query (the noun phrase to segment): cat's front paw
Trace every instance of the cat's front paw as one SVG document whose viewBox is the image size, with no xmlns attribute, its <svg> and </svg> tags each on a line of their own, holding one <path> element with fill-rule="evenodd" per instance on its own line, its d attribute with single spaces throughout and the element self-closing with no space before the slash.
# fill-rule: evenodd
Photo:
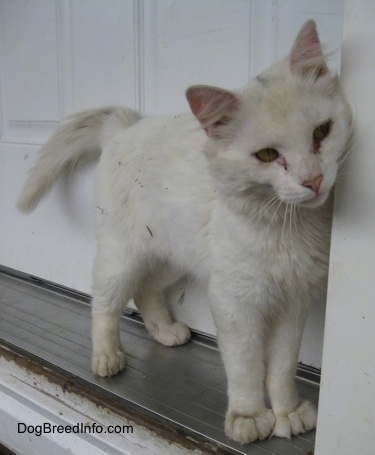
<svg viewBox="0 0 375 455">
<path fill-rule="evenodd" d="M 126 362 L 126 358 L 124 353 L 120 347 L 116 351 L 108 351 L 94 352 L 92 358 L 92 371 L 96 374 L 102 377 L 109 377 L 114 375 L 120 372 L 125 366 Z"/>
<path fill-rule="evenodd" d="M 266 409 L 259 413 L 249 414 L 239 413 L 235 411 L 228 411 L 225 420 L 225 433 L 230 439 L 243 444 L 256 441 L 257 439 L 262 440 L 268 437 L 272 432 L 275 422 L 275 418 L 272 410 Z"/>
<path fill-rule="evenodd" d="M 313 429 L 316 427 L 317 417 L 317 412 L 315 406 L 310 402 L 304 400 L 291 412 L 286 415 L 280 415 L 276 414 L 276 423 L 272 435 L 275 436 L 284 437 L 290 439 L 292 435 L 297 435 Z"/>
<path fill-rule="evenodd" d="M 184 324 L 179 322 L 174 322 L 176 323 L 162 325 L 160 324 L 151 324 L 147 325 L 148 330 L 154 339 L 160 343 L 166 346 L 175 346 L 184 344 L 190 340 L 191 333 L 188 327 Z"/>
</svg>

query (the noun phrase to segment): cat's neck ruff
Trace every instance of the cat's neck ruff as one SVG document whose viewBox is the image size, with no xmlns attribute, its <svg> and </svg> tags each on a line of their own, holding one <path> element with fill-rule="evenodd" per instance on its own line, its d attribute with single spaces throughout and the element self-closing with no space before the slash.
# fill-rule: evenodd
<svg viewBox="0 0 375 455">
<path fill-rule="evenodd" d="M 270 234 L 273 231 L 279 233 L 284 230 L 286 234 L 294 235 L 304 230 L 308 230 L 312 226 L 316 227 L 319 225 L 321 230 L 330 229 L 333 200 L 333 191 L 330 195 L 325 203 L 318 207 L 311 208 L 301 206 L 297 204 L 287 203 L 283 202 L 274 195 L 267 195 L 258 193 L 249 189 L 248 194 L 241 197 L 230 195 L 221 195 L 219 205 L 233 213 L 242 219 L 250 228 L 265 232 Z"/>
</svg>

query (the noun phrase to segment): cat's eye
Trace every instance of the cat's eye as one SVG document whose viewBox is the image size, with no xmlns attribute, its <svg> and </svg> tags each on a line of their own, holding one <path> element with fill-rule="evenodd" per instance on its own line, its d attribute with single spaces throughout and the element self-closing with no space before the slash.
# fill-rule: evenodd
<svg viewBox="0 0 375 455">
<path fill-rule="evenodd" d="M 314 141 L 320 142 L 324 140 L 329 134 L 331 129 L 331 125 L 332 123 L 333 122 L 329 121 L 323 124 L 322 124 L 314 129 L 313 133 L 313 137 Z"/>
<path fill-rule="evenodd" d="M 278 151 L 272 148 L 266 148 L 259 151 L 254 154 L 260 161 L 265 162 L 271 162 L 275 160 L 279 157 L 279 155 Z"/>
</svg>

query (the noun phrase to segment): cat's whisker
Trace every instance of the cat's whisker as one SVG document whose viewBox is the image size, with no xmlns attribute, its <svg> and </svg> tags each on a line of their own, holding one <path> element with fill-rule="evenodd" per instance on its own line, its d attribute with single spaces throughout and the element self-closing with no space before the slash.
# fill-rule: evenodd
<svg viewBox="0 0 375 455">
<path fill-rule="evenodd" d="M 275 200 L 273 204 L 272 205 L 278 200 L 279 203 L 278 204 L 271 218 L 267 228 L 266 231 L 265 235 L 267 238 L 269 230 L 271 227 L 273 223 L 273 221 L 275 217 L 279 212 L 280 206 L 282 205 L 282 201 L 277 198 L 279 197 L 275 197 Z"/>
<path fill-rule="evenodd" d="M 348 173 L 346 172 L 342 172 L 341 174 L 341 172 L 337 174 L 335 184 L 338 185 L 336 184 L 341 184 L 348 175 Z"/>
<path fill-rule="evenodd" d="M 255 212 L 255 213 L 248 217 L 249 222 L 251 222 L 252 227 L 254 227 L 258 226 L 261 221 L 263 220 L 264 216 L 263 214 L 262 216 L 262 210 L 259 210 Z"/>
<path fill-rule="evenodd" d="M 293 222 L 294 224 L 295 210 L 295 205 L 293 202 L 291 206 L 291 210 L 290 225 L 290 233 L 292 236 L 294 228 Z"/>
<path fill-rule="evenodd" d="M 260 213 L 260 211 L 256 211 L 252 216 L 248 216 L 248 220 L 252 227 L 253 228 L 257 227 L 263 220 L 264 218 Z"/>
<path fill-rule="evenodd" d="M 291 203 L 291 207 L 289 219 L 289 226 L 290 236 L 292 236 L 293 231 L 292 226 L 292 222 L 294 214 L 294 203 Z"/>
<path fill-rule="evenodd" d="M 258 224 L 266 218 L 270 211 L 270 210 L 275 204 L 278 200 L 278 196 L 276 195 L 271 195 L 266 201 L 264 205 L 250 217 L 249 216 L 249 221 L 254 221 L 256 222 L 251 225 L 254 227 L 258 226 Z"/>
<path fill-rule="evenodd" d="M 275 217 L 278 215 L 279 215 L 279 210 L 283 203 L 280 199 L 279 202 L 274 212 L 270 221 L 270 225 L 272 225 L 273 222 Z"/>
<path fill-rule="evenodd" d="M 278 199 L 277 195 L 275 193 L 268 198 L 263 206 L 263 209 L 266 210 L 274 203 L 274 201 Z"/>
<path fill-rule="evenodd" d="M 299 205 L 296 204 L 295 207 L 295 214 L 294 223 L 294 227 L 296 234 L 298 231 L 298 227 L 299 211 L 300 209 Z"/>
<path fill-rule="evenodd" d="M 286 221 L 288 213 L 290 203 L 288 202 L 287 201 L 283 221 L 281 235 L 281 244 L 283 244 L 284 235 L 284 231 L 286 223 Z"/>
<path fill-rule="evenodd" d="M 278 195 L 274 194 L 267 199 L 261 210 L 264 216 L 268 213 L 270 209 L 278 199 Z"/>
<path fill-rule="evenodd" d="M 348 150 L 348 151 L 344 153 L 338 161 L 338 169 L 340 169 L 347 159 L 351 152 L 351 150 Z"/>
<path fill-rule="evenodd" d="M 353 137 L 351 137 L 346 145 L 345 149 L 343 153 L 339 158 L 338 163 L 338 168 L 340 169 L 352 151 L 354 147 L 354 141 Z"/>
<path fill-rule="evenodd" d="M 277 195 L 273 195 L 268 201 L 266 205 L 264 206 L 265 212 L 269 213 L 274 205 L 279 201 L 279 199 Z M 277 208 L 273 215 L 271 219 L 274 217 L 277 212 L 278 208 Z"/>
</svg>

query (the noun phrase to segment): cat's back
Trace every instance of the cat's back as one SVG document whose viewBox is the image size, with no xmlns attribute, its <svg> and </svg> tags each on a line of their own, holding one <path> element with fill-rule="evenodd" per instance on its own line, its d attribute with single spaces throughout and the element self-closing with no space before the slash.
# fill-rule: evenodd
<svg viewBox="0 0 375 455">
<path fill-rule="evenodd" d="M 117 150 L 124 156 L 134 153 L 137 157 L 139 152 L 160 158 L 164 156 L 177 156 L 181 153 L 190 150 L 193 152 L 204 143 L 206 137 L 195 117 L 190 113 L 185 113 L 181 115 L 148 117 L 142 119 L 131 127 L 120 132 L 112 142 L 115 145 L 120 142 L 124 146 Z"/>
<path fill-rule="evenodd" d="M 120 130 L 108 143 L 104 148 L 101 159 L 100 166 L 103 170 L 102 174 L 111 174 L 114 179 L 118 173 L 116 168 L 121 168 L 121 174 L 135 175 L 135 173 L 150 173 L 156 178 L 164 178 L 170 173 L 186 170 L 191 162 L 195 162 L 200 168 L 205 160 L 201 151 L 203 147 L 206 137 L 193 115 L 187 113 L 182 115 L 145 118 L 129 128 Z M 147 179 L 151 181 L 152 176 L 148 174 Z"/>
<path fill-rule="evenodd" d="M 100 161 L 97 176 L 97 204 L 102 210 L 99 214 L 99 224 L 111 225 L 111 230 L 123 238 L 132 239 L 140 238 L 143 244 L 156 249 L 159 255 L 172 254 L 176 257 L 180 257 L 179 262 L 187 261 L 201 263 L 204 259 L 200 253 L 189 259 L 187 245 L 191 251 L 202 252 L 207 248 L 208 221 L 212 204 L 216 194 L 212 186 L 212 180 L 208 171 L 208 164 L 203 152 L 206 136 L 192 114 L 184 114 L 179 116 L 150 118 L 142 120 L 130 128 L 119 132 L 104 149 Z"/>
</svg>

